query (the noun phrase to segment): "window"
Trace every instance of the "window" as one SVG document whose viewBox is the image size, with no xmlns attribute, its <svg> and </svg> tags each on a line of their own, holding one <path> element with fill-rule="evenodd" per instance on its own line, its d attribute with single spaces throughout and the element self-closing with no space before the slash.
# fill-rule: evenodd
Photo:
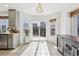
<svg viewBox="0 0 79 59">
<path fill-rule="evenodd" d="M 24 32 L 26 36 L 29 36 L 29 28 L 28 23 L 24 23 Z"/>
<path fill-rule="evenodd" d="M 33 23 L 33 36 L 39 36 L 39 28 L 38 23 Z"/>
<path fill-rule="evenodd" d="M 9 23 L 8 24 L 8 19 L 0 19 L 0 33 L 4 33 L 7 32 L 8 25 Z"/>
<path fill-rule="evenodd" d="M 51 27 L 51 35 L 55 35 L 55 24 L 52 24 Z"/>
</svg>

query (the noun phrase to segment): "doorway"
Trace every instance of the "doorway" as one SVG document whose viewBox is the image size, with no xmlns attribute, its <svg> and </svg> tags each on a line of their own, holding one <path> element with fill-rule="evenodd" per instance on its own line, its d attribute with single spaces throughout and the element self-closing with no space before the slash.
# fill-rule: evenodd
<svg viewBox="0 0 79 59">
<path fill-rule="evenodd" d="M 33 36 L 39 36 L 46 37 L 46 23 L 44 22 L 35 22 L 37 23 L 33 23 Z"/>
<path fill-rule="evenodd" d="M 34 27 L 32 29 L 33 33 L 32 31 L 33 36 L 33 40 L 38 40 L 36 41 L 41 40 L 46 40 L 46 22 L 40 21 L 42 22 L 35 21 L 32 23 L 32 27 Z"/>
</svg>

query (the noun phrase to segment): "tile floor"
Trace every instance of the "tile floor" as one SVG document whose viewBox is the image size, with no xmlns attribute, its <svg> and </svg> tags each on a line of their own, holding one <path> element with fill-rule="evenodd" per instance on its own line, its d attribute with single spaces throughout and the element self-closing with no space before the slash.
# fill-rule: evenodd
<svg viewBox="0 0 79 59">
<path fill-rule="evenodd" d="M 43 41 L 35 41 L 37 42 L 33 42 L 28 46 L 30 47 L 27 47 L 23 53 L 22 52 L 21 56 L 61 56 L 61 54 L 57 51 L 57 47 L 49 42 Z"/>
<path fill-rule="evenodd" d="M 38 50 L 36 56 L 50 56 L 50 54 L 47 46 L 46 41 L 41 41 L 43 42 L 39 42 Z"/>
<path fill-rule="evenodd" d="M 50 55 L 51 56 L 63 56 L 58 52 L 57 47 L 54 43 L 52 43 L 47 41 L 48 51 L 49 49 Z"/>
<path fill-rule="evenodd" d="M 27 49 L 23 52 L 21 56 L 50 56 L 50 54 L 47 46 L 46 41 L 39 41 L 37 42 L 32 42 Z"/>
<path fill-rule="evenodd" d="M 29 45 L 28 49 L 27 47 L 26 49 L 23 53 L 23 54 L 20 55 L 22 56 L 49 56 L 50 55 L 46 42 L 46 38 L 42 37 L 37 38 L 39 37 L 34 37 L 32 38 L 33 42 Z"/>
<path fill-rule="evenodd" d="M 38 42 L 33 42 L 28 46 L 30 47 L 27 47 L 23 53 L 22 52 L 21 56 L 35 56 L 36 51 L 38 44 Z"/>
</svg>

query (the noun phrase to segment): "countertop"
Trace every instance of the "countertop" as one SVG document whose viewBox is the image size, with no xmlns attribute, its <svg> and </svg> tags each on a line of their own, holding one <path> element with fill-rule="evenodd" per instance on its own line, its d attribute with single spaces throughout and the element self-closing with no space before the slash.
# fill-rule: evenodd
<svg viewBox="0 0 79 59">
<path fill-rule="evenodd" d="M 5 36 L 6 34 L 8 38 L 18 37 L 19 33 L 0 33 L 0 36 Z"/>
<path fill-rule="evenodd" d="M 66 40 L 71 43 L 74 47 L 78 47 L 79 49 L 79 36 L 75 36 L 69 35 L 58 35 L 60 36 L 65 40 Z"/>
<path fill-rule="evenodd" d="M 17 33 L 0 33 L 1 34 L 19 34 L 19 32 Z"/>
<path fill-rule="evenodd" d="M 69 39 L 73 41 L 79 42 L 79 36 L 75 36 L 69 35 L 60 35 L 64 38 L 65 38 Z"/>
</svg>

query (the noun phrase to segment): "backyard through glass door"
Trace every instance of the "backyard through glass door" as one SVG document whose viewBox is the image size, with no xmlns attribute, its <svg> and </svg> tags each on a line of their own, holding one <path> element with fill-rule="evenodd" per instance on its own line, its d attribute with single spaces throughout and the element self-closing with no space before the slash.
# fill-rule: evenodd
<svg viewBox="0 0 79 59">
<path fill-rule="evenodd" d="M 33 38 L 31 39 L 36 40 L 46 40 L 46 23 L 44 22 L 36 22 L 38 21 L 32 23 L 33 27 L 32 31 L 33 29 Z"/>
</svg>

